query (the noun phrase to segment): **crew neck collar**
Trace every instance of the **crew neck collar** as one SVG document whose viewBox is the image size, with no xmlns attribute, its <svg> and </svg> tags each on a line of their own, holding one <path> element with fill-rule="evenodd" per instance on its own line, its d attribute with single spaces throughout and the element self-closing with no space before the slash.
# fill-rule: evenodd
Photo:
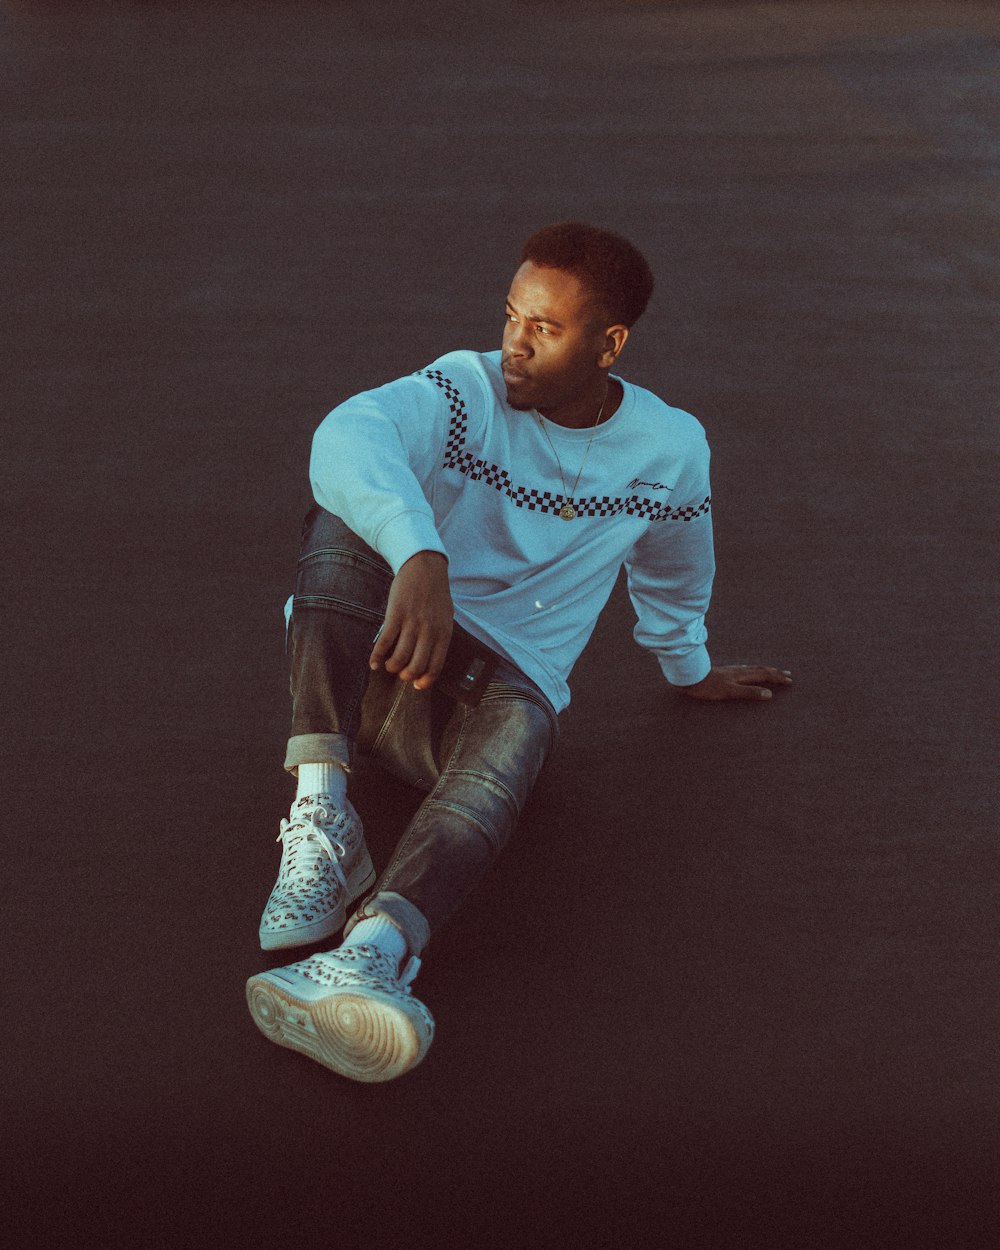
<svg viewBox="0 0 1000 1250">
<path fill-rule="evenodd" d="M 529 410 L 530 415 L 539 422 L 543 422 L 547 433 L 575 441 L 597 440 L 603 437 L 616 426 L 620 425 L 631 409 L 633 400 L 632 389 L 628 383 L 617 375 L 609 374 L 609 381 L 617 381 L 622 388 L 622 397 L 617 409 L 610 417 L 595 426 L 574 427 L 561 425 L 546 418 L 536 409 Z"/>
</svg>

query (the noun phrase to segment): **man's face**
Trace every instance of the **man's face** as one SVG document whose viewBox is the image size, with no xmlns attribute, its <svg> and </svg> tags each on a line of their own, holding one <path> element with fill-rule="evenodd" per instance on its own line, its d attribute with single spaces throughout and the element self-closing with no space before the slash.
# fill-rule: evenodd
<svg viewBox="0 0 1000 1250">
<path fill-rule="evenodd" d="M 595 383 L 607 374 L 597 364 L 607 346 L 606 327 L 591 295 L 575 276 L 563 270 L 538 266 L 529 260 L 516 271 L 507 299 L 507 314 L 502 346 L 502 367 L 508 402 L 516 409 L 557 409 L 573 402 L 594 389 Z"/>
</svg>

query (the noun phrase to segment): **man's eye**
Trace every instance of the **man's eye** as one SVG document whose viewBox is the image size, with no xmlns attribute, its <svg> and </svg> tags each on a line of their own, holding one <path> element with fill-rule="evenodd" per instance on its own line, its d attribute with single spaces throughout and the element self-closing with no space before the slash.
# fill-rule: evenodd
<svg viewBox="0 0 1000 1250">
<path fill-rule="evenodd" d="M 540 325 L 536 327 L 539 334 L 546 335 L 551 335 L 551 329 L 543 325 Z"/>
</svg>

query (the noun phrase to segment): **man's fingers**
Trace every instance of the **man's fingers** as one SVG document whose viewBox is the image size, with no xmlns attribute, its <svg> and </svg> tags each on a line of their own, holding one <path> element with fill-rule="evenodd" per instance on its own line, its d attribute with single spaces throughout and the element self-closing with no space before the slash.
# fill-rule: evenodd
<svg viewBox="0 0 1000 1250">
<path fill-rule="evenodd" d="M 398 671 L 398 675 L 402 681 L 415 681 L 424 676 L 427 671 L 431 653 L 431 647 L 429 639 L 425 635 L 421 635 L 417 638 L 410 654 L 404 665 Z"/>
<path fill-rule="evenodd" d="M 734 673 L 734 679 L 737 683 L 751 685 L 763 682 L 778 685 L 786 685 L 791 683 L 791 672 L 767 667 L 748 667 L 743 670 Z"/>
<path fill-rule="evenodd" d="M 418 637 L 416 630 L 403 624 L 397 624 L 387 617 L 373 647 L 369 662 L 372 669 L 383 667 L 390 673 L 397 674 L 410 662 L 415 649 Z"/>
<path fill-rule="evenodd" d="M 385 662 L 385 667 L 388 672 L 398 675 L 411 663 L 420 637 L 415 630 L 404 627 L 400 632 L 395 646 Z"/>
<path fill-rule="evenodd" d="M 719 690 L 715 697 L 720 700 L 731 700 L 754 701 L 772 698 L 772 691 L 766 687 L 755 684 L 748 679 L 741 676 L 734 676 L 723 686 Z"/>
<path fill-rule="evenodd" d="M 448 633 L 443 639 L 439 639 L 432 649 L 429 663 L 424 674 L 414 681 L 415 688 L 422 690 L 430 688 L 438 678 L 443 667 L 448 650 L 452 630 L 449 626 Z"/>
<path fill-rule="evenodd" d="M 415 554 L 400 567 L 390 588 L 383 627 L 374 644 L 369 659 L 372 670 L 384 666 L 386 671 L 406 681 L 430 680 L 425 683 L 430 685 L 439 672 L 448 641 L 452 627 L 453 611 L 447 576 L 447 559 L 439 552 L 423 551 Z"/>
<path fill-rule="evenodd" d="M 394 650 L 399 634 L 398 626 L 391 624 L 387 617 L 376 636 L 369 659 L 370 668 L 374 670 L 380 668 L 387 658 Z"/>
<path fill-rule="evenodd" d="M 447 654 L 452 628 L 450 623 L 443 637 L 438 630 L 434 632 L 403 628 L 399 629 L 384 626 L 377 640 L 370 657 L 370 667 L 374 669 L 384 666 L 387 672 L 397 675 L 401 680 L 412 682 L 419 689 L 428 689 L 440 674 Z"/>
</svg>

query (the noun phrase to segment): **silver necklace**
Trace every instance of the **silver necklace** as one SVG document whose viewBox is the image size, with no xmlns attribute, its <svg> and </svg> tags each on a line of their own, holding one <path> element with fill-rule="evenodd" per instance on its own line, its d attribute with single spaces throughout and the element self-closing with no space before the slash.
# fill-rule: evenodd
<svg viewBox="0 0 1000 1250">
<path fill-rule="evenodd" d="M 606 387 L 605 394 L 599 411 L 586 446 L 585 453 L 571 491 L 567 491 L 566 483 L 559 455 L 546 429 L 541 414 L 536 413 L 540 427 L 556 459 L 564 494 L 567 500 L 560 509 L 559 516 L 565 520 L 573 520 L 577 515 L 577 511 L 572 502 L 585 465 L 597 426 L 601 421 L 608 394 L 608 387 Z"/>
</svg>

